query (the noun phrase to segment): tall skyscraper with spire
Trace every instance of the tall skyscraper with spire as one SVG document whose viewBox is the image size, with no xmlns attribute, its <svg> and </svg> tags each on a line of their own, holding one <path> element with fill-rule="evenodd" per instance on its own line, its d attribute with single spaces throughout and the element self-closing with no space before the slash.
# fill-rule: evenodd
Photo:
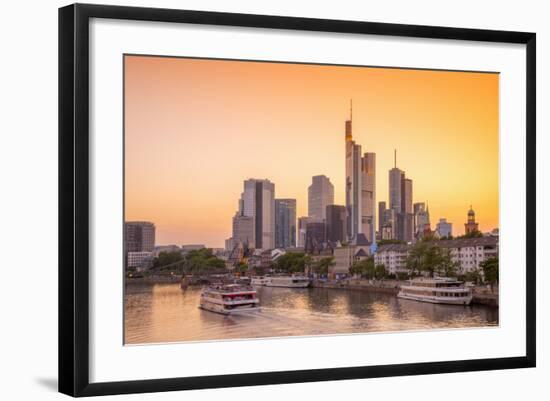
<svg viewBox="0 0 550 401">
<path fill-rule="evenodd" d="M 345 124 L 345 148 L 346 162 L 345 167 L 346 175 L 345 186 L 347 222 L 347 236 L 349 241 L 354 238 L 360 233 L 364 233 L 367 239 L 371 242 L 375 241 L 375 204 L 376 200 L 375 191 L 375 181 L 376 162 L 375 153 L 366 153 L 362 156 L 361 145 L 354 143 L 352 131 L 352 124 L 353 112 L 352 103 L 350 100 L 350 117 Z"/>
</svg>

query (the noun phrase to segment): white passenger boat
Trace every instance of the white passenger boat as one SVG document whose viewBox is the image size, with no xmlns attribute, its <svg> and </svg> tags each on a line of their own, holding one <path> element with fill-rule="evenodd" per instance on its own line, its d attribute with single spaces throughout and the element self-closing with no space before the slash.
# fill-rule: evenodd
<svg viewBox="0 0 550 401">
<path fill-rule="evenodd" d="M 210 311 L 227 315 L 245 312 L 256 311 L 260 309 L 257 293 L 251 286 L 238 284 L 221 284 L 217 285 L 211 285 L 205 288 L 201 294 L 200 301 L 200 308 Z"/>
<path fill-rule="evenodd" d="M 266 287 L 277 287 L 298 288 L 304 288 L 310 286 L 310 279 L 306 277 L 302 276 L 272 276 L 267 278 Z"/>
<path fill-rule="evenodd" d="M 417 278 L 409 281 L 409 284 L 401 286 L 401 289 L 397 296 L 400 298 L 425 302 L 441 304 L 464 305 L 469 305 L 472 299 L 472 292 L 470 288 L 464 286 L 463 282 L 450 278 Z"/>
<path fill-rule="evenodd" d="M 265 286 L 269 278 L 264 276 L 256 276 L 251 278 L 251 285 L 256 286 Z"/>
</svg>

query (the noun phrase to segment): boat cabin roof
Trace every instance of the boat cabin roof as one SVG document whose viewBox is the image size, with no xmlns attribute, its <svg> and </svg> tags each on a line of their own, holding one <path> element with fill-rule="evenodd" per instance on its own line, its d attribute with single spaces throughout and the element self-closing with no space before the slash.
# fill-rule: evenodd
<svg viewBox="0 0 550 401">
<path fill-rule="evenodd" d="M 250 286 L 241 284 L 213 284 L 208 287 L 207 290 L 227 293 L 244 292 L 252 292 L 256 291 Z"/>
</svg>

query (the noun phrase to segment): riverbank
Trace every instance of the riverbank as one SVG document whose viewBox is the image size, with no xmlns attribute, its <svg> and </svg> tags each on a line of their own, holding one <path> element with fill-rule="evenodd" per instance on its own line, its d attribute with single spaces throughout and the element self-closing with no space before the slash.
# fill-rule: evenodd
<svg viewBox="0 0 550 401">
<path fill-rule="evenodd" d="M 371 280 L 351 280 L 328 281 L 316 280 L 312 280 L 312 287 L 319 288 L 334 289 L 352 291 L 363 291 L 375 293 L 381 293 L 393 295 L 397 295 L 402 284 L 406 283 L 406 281 L 392 280 L 383 280 L 379 281 Z M 181 277 L 177 275 L 162 274 L 164 275 L 152 275 L 140 277 L 125 278 L 125 284 L 162 284 L 181 283 Z M 489 292 L 485 287 L 475 287 L 473 290 L 472 304 L 494 307 L 499 307 L 499 298 L 498 293 L 494 294 Z"/>
<path fill-rule="evenodd" d="M 314 280 L 311 285 L 316 288 L 321 288 L 336 289 L 356 291 L 363 291 L 388 294 L 397 295 L 400 290 L 401 285 L 406 283 L 406 281 L 392 280 L 383 280 L 379 281 L 371 280 L 354 280 L 326 281 Z M 475 287 L 473 290 L 472 304 L 482 305 L 486 306 L 495 307 L 499 307 L 499 298 L 498 293 L 494 294 L 487 291 L 485 287 Z"/>
<path fill-rule="evenodd" d="M 158 284 L 177 283 L 181 283 L 181 277 L 177 275 L 169 275 L 153 275 L 137 277 L 125 277 L 125 284 Z"/>
<path fill-rule="evenodd" d="M 319 288 L 365 291 L 391 294 L 395 295 L 399 292 L 400 286 L 400 282 L 396 280 L 389 280 L 377 282 L 373 282 L 369 280 L 352 280 L 330 281 L 313 280 L 312 287 Z"/>
</svg>

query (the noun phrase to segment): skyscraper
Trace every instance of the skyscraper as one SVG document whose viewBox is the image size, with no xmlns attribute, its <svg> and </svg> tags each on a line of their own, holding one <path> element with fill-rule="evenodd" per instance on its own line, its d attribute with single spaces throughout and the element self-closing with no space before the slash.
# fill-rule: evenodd
<svg viewBox="0 0 550 401">
<path fill-rule="evenodd" d="M 306 228 L 305 253 L 311 253 L 315 250 L 321 249 L 322 245 L 326 240 L 326 226 L 324 222 L 311 222 L 306 224 Z"/>
<path fill-rule="evenodd" d="M 250 216 L 245 216 L 238 211 L 233 218 L 232 229 L 232 245 L 234 246 L 241 242 L 248 245 L 249 247 L 253 248 L 255 247 L 254 224 L 254 217 Z"/>
<path fill-rule="evenodd" d="M 421 238 L 427 226 L 429 227 L 430 225 L 429 209 L 424 202 L 414 203 L 413 209 L 414 217 L 414 236 L 417 238 Z"/>
<path fill-rule="evenodd" d="M 287 248 L 296 246 L 296 199 L 275 199 L 275 248 Z"/>
<path fill-rule="evenodd" d="M 153 252 L 155 245 L 155 226 L 152 222 L 139 221 L 125 222 L 125 252 Z"/>
<path fill-rule="evenodd" d="M 326 209 L 326 240 L 334 242 L 345 242 L 347 239 L 347 231 L 346 226 L 347 222 L 346 215 L 346 210 L 345 206 L 339 205 L 328 205 Z"/>
<path fill-rule="evenodd" d="M 375 175 L 376 157 L 375 153 L 365 153 L 362 159 L 362 192 L 361 207 L 362 211 L 361 224 L 361 228 L 360 232 L 363 233 L 369 242 L 373 242 L 375 239 L 375 233 L 376 229 L 375 222 Z"/>
<path fill-rule="evenodd" d="M 382 238 L 382 234 L 383 228 L 386 223 L 386 212 L 385 214 L 386 208 L 386 201 L 382 201 L 378 203 L 378 230 L 380 238 Z"/>
<path fill-rule="evenodd" d="M 253 229 L 254 245 L 255 249 L 273 249 L 275 246 L 275 185 L 266 179 L 249 179 L 244 182 L 244 190 L 239 201 L 239 215 L 252 217 L 254 225 Z"/>
<path fill-rule="evenodd" d="M 436 231 L 439 237 L 442 238 L 446 237 L 448 238 L 452 236 L 452 223 L 446 222 L 448 221 L 444 218 L 440 218 L 438 223 L 436 225 Z"/>
<path fill-rule="evenodd" d="M 385 209 L 383 215 L 384 223 L 382 227 L 381 238 L 385 240 L 388 239 L 393 239 L 397 238 L 395 231 L 397 228 L 397 212 L 393 209 Z"/>
<path fill-rule="evenodd" d="M 364 233 L 369 240 L 373 240 L 375 235 L 375 153 L 366 153 L 362 157 L 361 146 L 355 143 L 352 134 L 352 109 L 350 104 L 350 117 L 345 124 L 345 153 L 346 159 L 345 169 L 346 173 L 345 188 L 345 193 L 347 217 L 347 235 L 348 239 L 353 239 L 358 233 Z"/>
<path fill-rule="evenodd" d="M 325 221 L 322 219 L 305 216 L 303 216 L 298 218 L 297 222 L 297 236 L 296 240 L 297 244 L 297 247 L 305 247 L 306 243 L 306 231 L 308 223 L 322 223 Z"/>
<path fill-rule="evenodd" d="M 414 218 L 412 202 L 412 193 L 413 191 L 412 180 L 407 178 L 403 174 L 402 187 L 402 207 L 401 211 L 402 225 L 402 230 L 401 239 L 407 242 L 411 242 L 413 240 L 414 228 Z"/>
<path fill-rule="evenodd" d="M 314 218 L 325 219 L 326 215 L 326 206 L 334 203 L 334 187 L 329 178 L 323 175 L 312 176 L 312 183 L 308 188 L 308 216 Z"/>
<path fill-rule="evenodd" d="M 392 228 L 394 238 L 408 242 L 412 241 L 413 237 L 414 223 L 412 201 L 413 197 L 412 180 L 405 177 L 405 172 L 397 168 L 396 157 L 396 150 L 394 153 L 394 168 L 389 170 L 389 208 L 395 212 L 394 226 Z"/>
</svg>

